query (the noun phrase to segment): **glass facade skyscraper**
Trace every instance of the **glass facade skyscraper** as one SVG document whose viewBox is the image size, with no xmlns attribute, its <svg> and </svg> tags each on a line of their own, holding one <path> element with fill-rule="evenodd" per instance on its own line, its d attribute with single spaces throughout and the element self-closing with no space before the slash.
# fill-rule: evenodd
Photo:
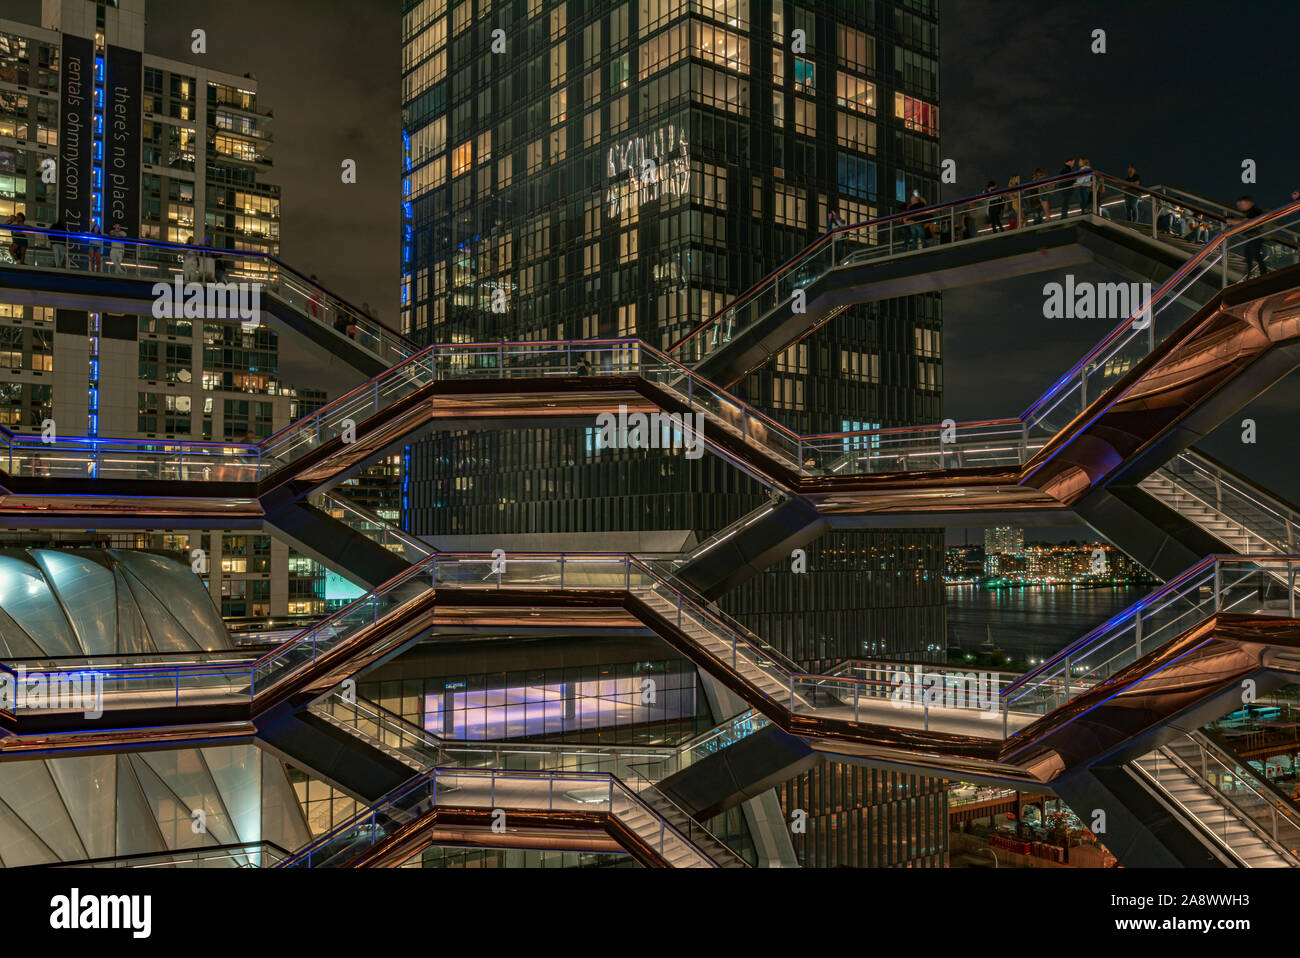
<svg viewBox="0 0 1300 958">
<path fill-rule="evenodd" d="M 818 236 L 834 212 L 846 224 L 897 211 L 913 192 L 937 201 L 939 156 L 937 13 L 934 0 L 845 0 L 819 4 L 775 0 L 409 0 L 404 17 L 403 129 L 405 141 L 402 330 L 420 343 L 636 337 L 661 348 L 673 344 Z M 688 530 L 702 539 L 763 502 L 758 486 L 721 459 L 689 460 L 678 451 L 600 448 L 590 431 L 578 429 L 439 434 L 410 448 L 404 521 L 418 535 Z M 925 659 L 944 650 L 943 535 L 938 530 L 827 534 L 809 546 L 806 576 L 780 564 L 722 599 L 723 607 L 812 669 L 855 656 Z M 747 400 L 801 434 L 819 434 L 938 421 L 941 417 L 941 302 L 937 294 L 852 306 L 736 387 Z"/>
</svg>

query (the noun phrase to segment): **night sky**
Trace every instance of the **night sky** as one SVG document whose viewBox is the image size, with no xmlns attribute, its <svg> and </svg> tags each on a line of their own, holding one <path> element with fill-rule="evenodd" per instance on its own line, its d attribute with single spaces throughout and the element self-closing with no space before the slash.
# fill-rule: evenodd
<svg viewBox="0 0 1300 958">
<path fill-rule="evenodd" d="M 1054 175 L 1066 155 L 1088 154 L 1094 167 L 1120 175 L 1131 160 L 1149 184 L 1167 182 L 1227 202 L 1249 191 L 1265 209 L 1279 205 L 1300 185 L 1296 112 L 1295 42 L 1300 34 L 1300 5 L 1290 2 L 1213 3 L 1184 0 L 1122 3 L 1105 0 L 1059 4 L 1005 0 L 941 0 L 941 157 L 957 160 L 958 183 L 945 187 L 944 200 L 978 192 L 990 178 L 1003 185 L 1014 171 L 1027 179 L 1036 165 Z M 147 51 L 191 62 L 189 31 L 200 26 L 208 33 L 208 66 L 257 76 L 263 105 L 274 109 L 274 177 L 283 189 L 282 258 L 355 302 L 369 301 L 392 326 L 397 323 L 400 141 L 400 11 L 397 2 L 342 0 L 151 0 Z M 959 420 L 1017 414 L 1106 331 L 1101 321 L 1042 319 L 1043 275 L 944 294 L 945 414 Z M 1259 422 L 1259 444 L 1241 445 L 1237 416 L 1205 444 L 1210 452 L 1296 502 L 1300 498 L 1294 431 L 1300 405 L 1294 376 L 1242 412 Z M 283 380 L 339 392 L 348 383 L 320 383 L 286 340 Z M 39 0 L 5 0 L 6 17 L 38 23 Z M 357 160 L 358 184 L 342 185 L 338 166 L 344 157 Z M 1242 159 L 1257 161 L 1258 184 L 1241 185 Z M 1108 53 L 1091 53 L 1091 33 L 1106 30 Z M 1119 278 L 1078 269 L 1079 278 Z"/>
</svg>

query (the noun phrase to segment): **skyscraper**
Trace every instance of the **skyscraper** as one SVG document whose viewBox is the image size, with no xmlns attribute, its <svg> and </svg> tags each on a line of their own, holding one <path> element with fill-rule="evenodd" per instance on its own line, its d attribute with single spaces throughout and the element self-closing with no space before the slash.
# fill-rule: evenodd
<svg viewBox="0 0 1300 958">
<path fill-rule="evenodd" d="M 258 103 L 257 80 L 145 52 L 145 0 L 44 0 L 40 26 L 0 19 L 0 219 L 22 212 L 28 225 L 108 234 L 119 225 L 126 236 L 173 243 L 208 242 L 217 248 L 279 253 L 280 187 L 270 181 L 271 112 Z M 279 380 L 279 338 L 268 327 L 244 328 L 239 321 L 170 319 L 28 305 L 0 297 L 0 425 L 16 432 L 39 432 L 52 420 L 61 435 L 187 441 L 237 442 L 265 437 L 325 402 L 325 392 L 289 386 Z M 287 545 L 246 531 L 122 530 L 89 538 L 97 544 L 187 550 L 202 547 L 210 557 L 208 580 L 213 600 L 230 617 L 323 613 L 325 609 L 323 569 L 291 558 Z M 86 542 L 87 536 L 13 529 L 24 542 Z M 28 259 L 52 266 L 46 241 L 36 238 Z"/>
<path fill-rule="evenodd" d="M 985 529 L 985 553 L 984 570 L 986 575 L 997 575 L 1008 570 L 1003 561 L 1003 557 L 1016 556 L 1024 551 L 1024 532 L 1022 528 L 1011 526 L 999 526 Z"/>
<path fill-rule="evenodd" d="M 912 193 L 937 201 L 938 129 L 937 9 L 933 0 L 845 0 L 820 4 L 771 0 L 409 0 L 404 7 L 404 138 L 403 331 L 421 343 L 631 337 L 667 348 L 818 236 L 833 212 L 847 224 L 895 212 Z M 717 458 L 691 462 L 679 453 L 601 448 L 588 430 L 519 430 L 494 434 L 441 433 L 410 448 L 406 522 L 418 534 L 578 533 L 589 546 L 618 549 L 632 530 L 674 530 L 704 538 L 758 506 L 764 498 L 754 483 Z M 810 545 L 807 576 L 778 565 L 721 600 L 727 610 L 810 669 L 863 654 L 924 660 L 944 648 L 943 535 L 929 530 L 828 534 Z M 937 294 L 851 307 L 740 384 L 744 398 L 803 435 L 938 421 L 941 395 L 941 306 Z"/>
</svg>

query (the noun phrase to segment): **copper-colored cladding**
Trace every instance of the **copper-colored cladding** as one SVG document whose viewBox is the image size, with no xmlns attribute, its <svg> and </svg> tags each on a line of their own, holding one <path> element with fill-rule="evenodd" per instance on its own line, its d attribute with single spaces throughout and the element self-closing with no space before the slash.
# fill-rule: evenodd
<svg viewBox="0 0 1300 958">
<path fill-rule="evenodd" d="M 492 628 L 500 630 L 501 636 L 508 636 L 512 630 L 542 628 L 584 630 L 644 628 L 644 623 L 622 608 L 591 608 L 585 609 L 563 608 L 464 608 L 440 605 L 435 606 L 432 623 L 435 630 L 453 630 L 457 628 Z"/>
<path fill-rule="evenodd" d="M 72 487 L 64 494 L 51 494 L 51 489 L 59 484 L 52 480 L 25 480 L 40 489 L 39 493 L 11 492 L 0 496 L 0 516 L 10 516 L 15 521 L 37 521 L 44 515 L 89 516 L 118 516 L 139 521 L 151 520 L 163 525 L 169 519 L 197 515 L 210 516 L 232 521 L 259 520 L 265 514 L 257 498 L 244 495 L 228 498 L 215 495 L 212 484 L 199 482 L 164 482 L 122 481 L 119 488 L 141 488 L 141 495 L 101 494 L 105 486 L 119 484 L 114 480 L 68 480 Z M 151 495 L 143 491 L 144 486 L 162 487 L 166 494 Z M 17 487 L 25 482 L 20 476 L 7 479 L 8 486 Z M 251 486 L 240 486 L 241 493 L 249 493 Z"/>
<path fill-rule="evenodd" d="M 349 862 L 347 868 L 397 867 L 424 849 L 439 842 L 439 833 L 459 844 L 472 844 L 480 847 L 539 848 L 564 851 L 581 850 L 626 852 L 646 867 L 667 868 L 669 863 L 617 818 L 609 813 L 535 810 L 510 810 L 508 817 L 508 831 L 501 834 L 492 833 L 493 810 L 439 806 L 425 812 Z"/>
<path fill-rule="evenodd" d="M 258 731 L 250 721 L 198 725 L 121 729 L 100 729 L 74 733 L 47 734 L 17 734 L 0 738 L 0 761 L 54 756 L 91 751 L 109 752 L 192 747 L 214 744 L 240 744 L 254 739 Z"/>
<path fill-rule="evenodd" d="M 1042 785 L 1077 764 L 1091 760 L 1120 741 L 1157 726 L 1186 707 L 1265 669 L 1266 651 L 1300 646 L 1300 620 L 1223 613 L 1213 616 L 1003 742 L 1000 725 L 987 738 L 794 713 L 678 629 L 675 623 L 632 594 L 618 590 L 484 589 L 441 586 L 420 593 L 285 680 L 259 692 L 248 711 L 251 719 L 281 702 L 300 703 L 312 700 L 422 633 L 441 615 L 499 618 L 501 622 L 530 621 L 539 610 L 556 622 L 573 613 L 598 615 L 625 623 L 639 620 L 682 655 L 711 674 L 783 730 L 809 739 L 817 750 L 865 760 L 1017 781 Z M 187 728 L 130 730 L 132 743 L 192 734 Z M 85 746 L 120 740 L 121 732 L 86 732 Z M 32 721 L 37 715 L 19 715 L 17 731 Z M 106 713 L 104 725 L 113 722 L 112 713 Z"/>
<path fill-rule="evenodd" d="M 1156 440 L 1165 431 L 1273 347 L 1300 337 L 1300 267 L 1292 267 L 1223 290 L 1066 426 L 1024 466 L 975 467 L 926 471 L 803 477 L 792 463 L 763 445 L 778 426 L 744 416 L 741 404 L 716 397 L 705 410 L 705 439 L 718 454 L 780 488 L 819 503 L 827 514 L 954 513 L 1056 511 L 1082 497 L 1096 482 Z M 261 515 L 257 499 L 285 485 L 296 495 L 310 490 L 435 422 L 447 429 L 593 420 L 602 412 L 694 412 L 673 393 L 640 376 L 437 379 L 358 423 L 356 442 L 332 438 L 256 484 L 231 483 L 220 492 L 207 483 L 130 482 L 131 498 L 102 495 L 104 480 L 3 477 L 9 494 L 0 499 L 0 516 L 81 511 L 168 517 L 200 514 L 240 517 Z"/>
<path fill-rule="evenodd" d="M 1072 503 L 1084 495 L 1097 480 L 1148 447 L 1166 431 L 1274 347 L 1295 340 L 1300 331 L 1296 308 L 1300 293 L 1294 288 L 1299 267 L 1293 267 L 1223 290 L 1077 418 L 1024 466 L 1024 482 L 1064 503 Z"/>
<path fill-rule="evenodd" d="M 76 718 L 76 734 L 63 731 L 67 723 L 61 715 L 41 712 L 0 712 L 0 728 L 14 734 L 0 738 L 0 754 L 67 751 L 86 749 L 117 750 L 145 743 L 181 743 L 197 738 L 250 736 L 254 731 L 252 721 L 285 702 L 296 707 L 315 699 L 440 624 L 448 626 L 496 624 L 506 631 L 512 626 L 601 624 L 621 628 L 642 624 L 622 606 L 623 593 L 586 590 L 560 593 L 526 590 L 500 592 L 471 588 L 441 587 L 435 592 L 413 579 L 411 597 L 386 613 L 378 622 L 355 630 L 344 640 L 281 679 L 268 678 L 250 701 L 211 706 L 150 707 L 106 711 L 100 719 Z M 149 725 L 155 715 L 171 723 L 165 727 Z M 215 725 L 211 719 L 217 715 L 228 721 Z"/>
</svg>

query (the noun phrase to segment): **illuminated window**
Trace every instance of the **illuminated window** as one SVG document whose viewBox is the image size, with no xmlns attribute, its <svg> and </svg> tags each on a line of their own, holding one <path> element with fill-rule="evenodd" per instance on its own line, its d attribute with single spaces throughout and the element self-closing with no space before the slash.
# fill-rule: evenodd
<svg viewBox="0 0 1300 958">
<path fill-rule="evenodd" d="M 567 78 L 567 47 L 562 43 L 550 49 L 550 75 L 552 87 L 557 87 L 563 84 Z"/>
<path fill-rule="evenodd" d="M 795 188 L 777 184 L 774 189 L 773 220 L 780 225 L 792 226 L 802 229 L 807 229 L 807 211 L 806 192 Z"/>
<path fill-rule="evenodd" d="M 775 362 L 775 368 L 777 372 L 794 373 L 808 373 L 808 344 L 797 344 L 786 349 L 777 356 Z"/>
<path fill-rule="evenodd" d="M 794 63 L 794 88 L 796 92 L 814 94 L 816 89 L 815 74 L 816 66 L 812 61 L 796 57 Z"/>
<path fill-rule="evenodd" d="M 844 451 L 860 450 L 868 448 L 880 448 L 880 437 L 878 433 L 868 435 L 842 439 Z M 871 422 L 847 420 L 842 420 L 841 431 L 845 433 L 862 433 L 880 429 L 882 425 L 878 422 Z"/>
<path fill-rule="evenodd" d="M 939 116 L 937 107 L 902 93 L 895 93 L 895 116 L 904 121 L 905 129 L 918 131 L 934 136 L 939 136 Z"/>
<path fill-rule="evenodd" d="M 726 210 L 726 169 L 709 164 L 695 163 L 693 167 L 692 195 L 698 203 Z"/>
<path fill-rule="evenodd" d="M 609 48 L 613 50 L 621 49 L 627 45 L 629 33 L 629 20 L 630 16 L 629 3 L 624 3 L 612 11 L 609 17 Z"/>
<path fill-rule="evenodd" d="M 749 15 L 750 0 L 696 0 L 694 6 L 699 14 L 708 18 L 723 22 L 732 27 L 747 30 L 750 22 Z"/>
<path fill-rule="evenodd" d="M 457 177 L 467 172 L 472 164 L 472 141 L 467 141 L 454 149 L 452 157 L 452 176 Z"/>
<path fill-rule="evenodd" d="M 635 336 L 637 331 L 636 322 L 636 304 L 618 307 L 617 316 L 618 331 L 617 335 L 621 338 Z"/>
<path fill-rule="evenodd" d="M 641 43 L 638 53 L 638 79 L 646 79 L 675 62 L 687 56 L 688 47 L 687 38 L 687 24 L 681 23 Z"/>
<path fill-rule="evenodd" d="M 837 106 L 855 111 L 874 115 L 876 106 L 875 101 L 875 85 L 864 79 L 841 72 L 837 75 Z"/>
<path fill-rule="evenodd" d="M 848 350 L 840 350 L 840 373 L 843 378 L 870 383 L 880 383 L 880 355 Z"/>
<path fill-rule="evenodd" d="M 694 40 L 694 54 L 703 59 L 739 72 L 748 73 L 750 65 L 750 50 L 748 38 L 721 28 L 692 21 L 692 36 Z"/>
<path fill-rule="evenodd" d="M 617 134 L 627 129 L 629 124 L 629 107 L 628 96 L 624 95 L 609 104 L 609 126 L 608 133 Z"/>
<path fill-rule="evenodd" d="M 452 32 L 453 36 L 457 35 L 469 25 L 471 19 L 472 9 L 472 5 L 471 0 L 463 0 L 465 1 L 455 6 L 452 11 Z"/>
<path fill-rule="evenodd" d="M 584 29 L 582 38 L 583 48 L 583 61 L 585 65 L 593 64 L 599 59 L 602 53 L 601 32 L 602 22 L 596 21 Z"/>
<path fill-rule="evenodd" d="M 640 25 L 640 35 L 644 37 L 664 25 L 686 13 L 687 0 L 640 0 L 638 21 Z"/>
<path fill-rule="evenodd" d="M 624 264 L 632 261 L 636 259 L 638 251 L 638 230 L 632 229 L 619 234 L 620 250 L 619 262 Z"/>
<path fill-rule="evenodd" d="M 816 102 L 796 97 L 794 103 L 793 125 L 796 133 L 815 137 L 817 131 L 816 112 Z"/>
<path fill-rule="evenodd" d="M 875 70 L 874 40 L 863 32 L 840 25 L 837 29 L 837 56 L 840 64 L 862 72 Z"/>
<path fill-rule="evenodd" d="M 788 409 L 804 409 L 804 381 L 797 379 L 779 376 L 774 376 L 772 401 L 773 407 Z"/>
<path fill-rule="evenodd" d="M 941 368 L 939 363 L 933 362 L 919 361 L 918 386 L 922 391 L 937 392 L 942 389 Z"/>
<path fill-rule="evenodd" d="M 839 145 L 858 152 L 875 154 L 877 149 L 876 125 L 863 117 L 837 111 L 837 140 Z"/>
</svg>

